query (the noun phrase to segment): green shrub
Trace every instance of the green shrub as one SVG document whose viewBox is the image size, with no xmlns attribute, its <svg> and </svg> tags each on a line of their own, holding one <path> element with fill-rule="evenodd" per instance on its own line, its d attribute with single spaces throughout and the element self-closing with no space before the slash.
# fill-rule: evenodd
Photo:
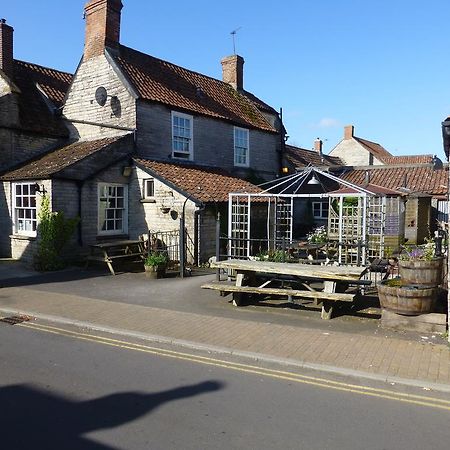
<svg viewBox="0 0 450 450">
<path fill-rule="evenodd" d="M 66 262 L 61 255 L 63 249 L 70 239 L 73 234 L 80 219 L 76 218 L 66 219 L 63 212 L 52 212 L 50 208 L 50 201 L 48 195 L 43 195 L 38 216 L 39 218 L 38 232 L 39 240 L 37 253 L 34 257 L 34 264 L 36 269 L 42 271 L 47 271 L 58 270 L 66 266 Z"/>
<path fill-rule="evenodd" d="M 158 253 L 154 252 L 149 254 L 146 258 L 144 262 L 144 265 L 149 266 L 157 266 L 166 265 L 168 261 L 168 259 L 166 255 L 162 253 Z"/>
</svg>

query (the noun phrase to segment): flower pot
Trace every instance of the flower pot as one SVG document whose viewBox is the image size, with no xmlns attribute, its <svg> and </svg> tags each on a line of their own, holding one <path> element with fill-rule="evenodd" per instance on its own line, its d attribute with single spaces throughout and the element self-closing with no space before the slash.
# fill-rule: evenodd
<svg viewBox="0 0 450 450">
<path fill-rule="evenodd" d="M 443 257 L 437 257 L 430 260 L 401 260 L 398 262 L 399 268 L 399 272 L 404 284 L 411 284 L 431 286 L 437 286 L 442 283 L 443 275 Z"/>
<path fill-rule="evenodd" d="M 407 315 L 414 316 L 431 312 L 436 302 L 438 295 L 438 288 L 421 285 L 413 285 L 389 286 L 390 279 L 381 283 L 378 287 L 378 294 L 381 307 L 401 315 Z"/>
<path fill-rule="evenodd" d="M 160 265 L 152 266 L 144 265 L 145 272 L 147 277 L 151 279 L 157 279 L 162 278 L 165 276 L 166 266 L 164 265 Z"/>
</svg>

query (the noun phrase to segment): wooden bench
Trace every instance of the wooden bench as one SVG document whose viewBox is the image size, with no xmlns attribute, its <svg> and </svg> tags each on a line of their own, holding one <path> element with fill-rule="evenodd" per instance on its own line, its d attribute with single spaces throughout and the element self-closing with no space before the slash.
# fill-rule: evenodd
<svg viewBox="0 0 450 450">
<path fill-rule="evenodd" d="M 307 290 L 303 290 L 284 288 L 264 287 L 242 286 L 237 286 L 233 284 L 229 284 L 222 282 L 213 282 L 203 284 L 200 288 L 220 291 L 221 295 L 226 295 L 230 293 L 238 293 L 236 294 L 246 293 L 262 295 L 267 295 L 286 296 L 290 302 L 294 297 L 298 297 L 314 299 L 316 305 L 322 304 L 322 310 L 321 315 L 322 319 L 331 319 L 332 310 L 331 306 L 333 302 L 339 301 L 346 302 L 352 302 L 355 300 L 356 294 L 350 293 L 342 293 Z"/>
<path fill-rule="evenodd" d="M 123 240 L 119 241 L 114 241 L 90 245 L 90 254 L 86 258 L 86 268 L 91 260 L 106 263 L 111 273 L 115 276 L 115 272 L 112 264 L 114 260 L 126 258 L 134 258 L 140 261 L 145 260 L 145 252 L 142 241 L 138 240 Z"/>
</svg>

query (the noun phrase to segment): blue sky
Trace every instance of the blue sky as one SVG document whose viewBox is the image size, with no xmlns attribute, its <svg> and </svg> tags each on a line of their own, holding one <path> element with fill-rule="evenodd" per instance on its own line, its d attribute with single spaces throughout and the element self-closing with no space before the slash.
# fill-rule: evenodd
<svg viewBox="0 0 450 450">
<path fill-rule="evenodd" d="M 450 2 L 446 0 L 379 0 L 370 2 L 363 0 L 286 0 L 281 2 L 248 0 L 220 2 L 201 0 L 181 1 L 123 0 L 121 42 L 128 46 L 216 78 L 221 78 L 221 58 L 233 53 L 231 31 L 240 27 L 236 35 L 236 52 L 245 58 L 244 87 L 277 109 L 283 108 L 284 121 L 290 137 L 289 143 L 311 149 L 314 139 L 320 137 L 324 142 L 324 151 L 328 152 L 342 139 L 344 125 L 353 124 L 357 136 L 377 142 L 396 155 L 430 153 L 443 158 L 441 121 L 450 114 L 450 63 L 448 44 L 448 32 L 450 20 Z M 15 58 L 73 72 L 81 57 L 84 39 L 83 0 L 0 0 L 0 14 L 15 30 Z"/>
</svg>

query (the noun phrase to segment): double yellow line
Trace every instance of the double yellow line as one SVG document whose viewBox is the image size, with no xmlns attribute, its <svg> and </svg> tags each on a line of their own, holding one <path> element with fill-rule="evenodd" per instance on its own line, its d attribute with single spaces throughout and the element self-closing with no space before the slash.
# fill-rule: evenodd
<svg viewBox="0 0 450 450">
<path fill-rule="evenodd" d="M 450 411 L 450 401 L 442 399 L 392 391 L 389 390 L 356 385 L 316 377 L 308 376 L 286 371 L 269 369 L 251 365 L 231 362 L 223 360 L 164 349 L 90 334 L 77 332 L 31 322 L 24 322 L 17 325 L 15 325 L 57 335 L 61 335 L 77 339 L 129 350 L 165 357 L 228 369 L 245 373 L 249 373 L 281 380 L 311 385 L 313 386 L 379 398 Z"/>
</svg>

